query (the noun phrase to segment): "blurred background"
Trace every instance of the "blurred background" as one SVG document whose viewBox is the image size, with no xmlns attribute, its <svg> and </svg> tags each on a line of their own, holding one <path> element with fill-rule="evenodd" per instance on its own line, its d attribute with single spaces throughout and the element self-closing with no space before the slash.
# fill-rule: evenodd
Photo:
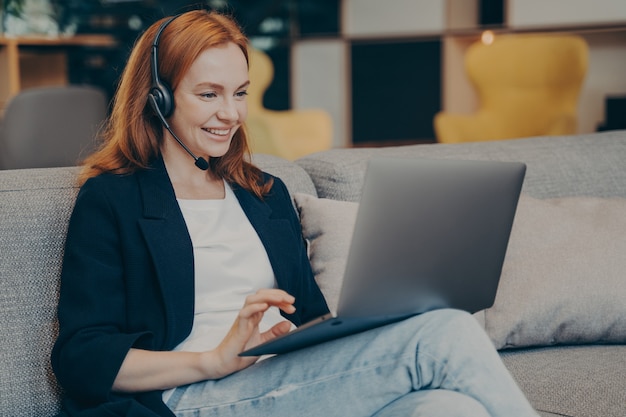
<svg viewBox="0 0 626 417">
<path fill-rule="evenodd" d="M 373 146 L 436 142 L 432 119 L 440 111 L 467 113 L 475 111 L 478 105 L 476 92 L 467 77 L 463 62 L 467 48 L 487 33 L 494 37 L 515 33 L 568 33 L 583 36 L 589 47 L 589 63 L 578 104 L 578 134 L 625 126 L 626 115 L 621 113 L 612 126 L 606 125 L 607 102 L 613 102 L 622 108 L 626 94 L 626 1 L 622 0 L 446 0 L 207 0 L 202 2 L 177 0 L 2 0 L 2 37 L 0 43 L 0 108 L 19 91 L 33 86 L 61 83 L 94 85 L 104 90 L 108 98 L 112 96 L 129 51 L 136 37 L 150 24 L 161 17 L 196 8 L 218 9 L 234 15 L 255 47 L 269 55 L 274 68 L 273 79 L 263 97 L 263 106 L 276 111 L 316 108 L 325 110 L 332 118 L 332 147 Z M 64 74 L 52 78 L 54 68 Z"/>
</svg>

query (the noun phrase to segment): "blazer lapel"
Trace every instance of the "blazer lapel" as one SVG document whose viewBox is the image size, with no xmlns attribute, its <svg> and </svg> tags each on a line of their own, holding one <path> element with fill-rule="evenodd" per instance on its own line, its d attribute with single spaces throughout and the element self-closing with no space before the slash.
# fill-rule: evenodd
<svg viewBox="0 0 626 417">
<path fill-rule="evenodd" d="M 139 222 L 155 267 L 157 279 L 162 290 L 168 330 L 165 342 L 167 348 L 172 348 L 190 333 L 193 322 L 194 306 L 194 280 L 193 249 L 184 219 L 177 203 L 174 191 L 162 159 L 158 159 L 152 168 L 138 173 L 138 178 L 141 196 L 143 201 L 143 217 Z"/>
</svg>

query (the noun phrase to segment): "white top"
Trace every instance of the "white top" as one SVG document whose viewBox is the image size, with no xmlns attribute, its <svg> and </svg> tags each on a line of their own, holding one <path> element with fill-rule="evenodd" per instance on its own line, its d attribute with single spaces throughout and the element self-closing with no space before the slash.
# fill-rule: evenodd
<svg viewBox="0 0 626 417">
<path fill-rule="evenodd" d="M 178 203 L 183 215 L 192 241 L 194 258 L 195 296 L 195 306 L 193 327 L 189 336 L 173 350 L 199 352 L 213 349 L 221 342 L 230 329 L 247 296 L 262 288 L 276 288 L 275 277 L 265 249 L 258 235 L 248 219 L 229 185 L 225 183 L 225 198 L 221 200 L 190 200 L 178 199 Z M 261 333 L 277 323 L 285 320 L 280 314 L 278 308 L 274 307 L 265 313 L 260 326 Z M 171 395 L 172 390 L 164 392 L 164 401 Z"/>
<path fill-rule="evenodd" d="M 231 188 L 225 182 L 225 198 L 221 200 L 177 200 L 184 216 L 193 246 L 195 274 L 195 309 L 192 333 L 174 350 L 201 351 L 213 349 L 219 344 L 231 327 L 247 296 L 262 288 L 272 288 L 276 286 L 274 274 L 263 244 L 245 214 Z M 277 308 L 273 308 L 265 314 L 261 324 L 261 332 L 284 320 Z"/>
</svg>

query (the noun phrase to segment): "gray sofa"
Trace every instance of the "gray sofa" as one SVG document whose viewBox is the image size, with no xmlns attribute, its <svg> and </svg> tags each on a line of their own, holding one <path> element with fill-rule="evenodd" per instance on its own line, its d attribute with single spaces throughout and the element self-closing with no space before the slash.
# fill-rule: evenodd
<svg viewBox="0 0 626 417">
<path fill-rule="evenodd" d="M 299 208 L 305 234 L 311 241 L 311 261 L 326 294 L 331 301 L 340 279 L 341 262 L 359 195 L 367 160 L 376 155 L 418 158 L 448 158 L 526 161 L 528 169 L 495 306 L 475 314 L 501 352 L 501 357 L 541 416 L 626 417 L 626 224 L 626 130 L 586 135 L 520 139 L 507 141 L 449 145 L 437 144 L 376 148 L 336 149 L 304 157 L 294 163 L 261 154 L 253 158 L 262 168 L 284 179 Z M 55 310 L 65 231 L 77 189 L 75 185 L 76 167 L 0 171 L 0 317 L 0 415 L 15 417 L 53 416 L 59 407 L 59 389 L 50 370 L 49 354 L 56 332 Z"/>
</svg>

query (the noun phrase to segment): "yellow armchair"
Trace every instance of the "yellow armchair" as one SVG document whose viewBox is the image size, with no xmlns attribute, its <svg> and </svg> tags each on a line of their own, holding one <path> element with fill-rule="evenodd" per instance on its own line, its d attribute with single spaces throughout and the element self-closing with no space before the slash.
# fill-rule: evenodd
<svg viewBox="0 0 626 417">
<path fill-rule="evenodd" d="M 263 52 L 250 46 L 250 79 L 251 83 L 248 90 L 248 115 L 246 126 L 252 152 L 270 154 L 282 157 L 289 160 L 294 160 L 311 153 L 326 150 L 332 147 L 333 124 L 330 114 L 326 111 L 321 109 L 291 110 L 278 111 L 267 109 L 263 106 L 262 99 L 274 76 L 274 69 L 270 58 Z"/>
<path fill-rule="evenodd" d="M 479 107 L 476 113 L 466 115 L 441 112 L 435 115 L 434 124 L 438 142 L 448 143 L 508 139 L 534 136 L 575 134 L 577 127 L 577 108 L 579 95 L 588 67 L 588 46 L 583 38 L 575 35 L 527 34 L 496 35 L 494 42 L 490 44 L 475 42 L 468 49 L 465 58 L 465 70 L 478 95 Z"/>
</svg>

